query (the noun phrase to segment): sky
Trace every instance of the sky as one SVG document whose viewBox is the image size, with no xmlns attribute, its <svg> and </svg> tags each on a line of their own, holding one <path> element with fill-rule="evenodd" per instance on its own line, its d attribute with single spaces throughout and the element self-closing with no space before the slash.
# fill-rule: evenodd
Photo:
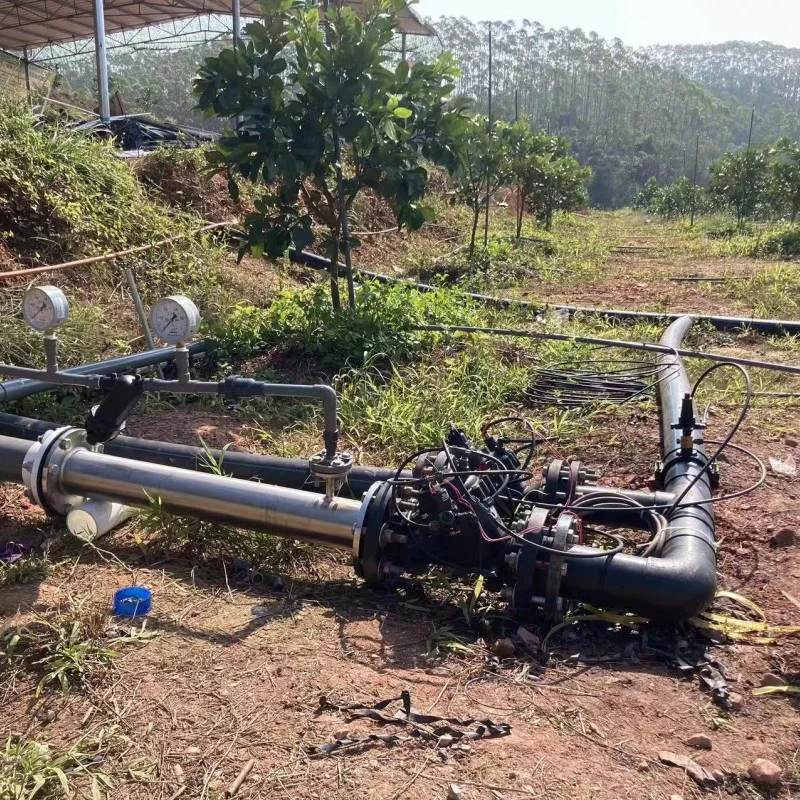
<svg viewBox="0 0 800 800">
<path fill-rule="evenodd" d="M 490 0 L 421 0 L 414 8 L 418 14 L 435 18 L 440 15 L 465 16 L 476 21 L 488 19 L 520 21 L 525 18 L 539 22 L 546 27 L 581 27 L 587 32 L 594 31 L 605 38 L 620 37 L 626 45 L 638 47 L 654 44 L 715 43 L 731 40 L 759 41 L 765 40 L 791 47 L 800 47 L 800 0 L 722 0 L 589 0 Z"/>
</svg>

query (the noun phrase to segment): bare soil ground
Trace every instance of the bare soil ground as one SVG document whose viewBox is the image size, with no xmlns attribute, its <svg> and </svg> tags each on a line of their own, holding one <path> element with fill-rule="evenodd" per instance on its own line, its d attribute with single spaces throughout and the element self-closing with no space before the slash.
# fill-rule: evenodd
<svg viewBox="0 0 800 800">
<path fill-rule="evenodd" d="M 0 617 L 4 631 L 27 621 L 33 613 L 76 604 L 108 613 L 114 590 L 135 582 L 152 588 L 155 606 L 146 627 L 159 635 L 146 643 L 121 647 L 110 671 L 82 690 L 34 698 L 37 675 L 24 675 L 6 689 L 0 724 L 0 742 L 13 732 L 66 748 L 111 726 L 118 732 L 106 766 L 116 785 L 109 795 L 120 800 L 219 798 L 250 758 L 256 761 L 237 798 L 352 798 L 444 800 L 455 782 L 468 800 L 530 798 L 614 800 L 625 798 L 792 798 L 800 796 L 800 708 L 796 696 L 757 697 L 751 694 L 769 672 L 800 683 L 799 638 L 786 636 L 769 646 L 729 642 L 712 645 L 710 655 L 723 664 L 742 705 L 732 710 L 717 705 L 696 674 L 675 669 L 675 653 L 703 641 L 693 627 L 632 633 L 593 623 L 575 627 L 553 639 L 550 656 L 521 653 L 501 661 L 476 634 L 465 634 L 470 652 L 429 657 L 428 636 L 443 626 L 459 626 L 458 592 L 443 594 L 436 580 L 424 580 L 392 594 L 360 587 L 344 557 L 318 552 L 312 565 L 288 570 L 273 590 L 233 583 L 220 562 L 203 563 L 147 549 L 128 529 L 103 541 L 96 552 L 58 544 L 51 555 L 59 564 L 45 580 L 0 588 Z M 717 506 L 720 585 L 759 603 L 771 625 L 800 624 L 800 546 L 776 547 L 770 542 L 774 532 L 800 527 L 800 482 L 771 473 L 757 494 Z M 442 748 L 423 740 L 345 748 L 329 756 L 310 755 L 312 749 L 347 734 L 354 739 L 385 730 L 368 721 L 348 722 L 342 713 L 318 709 L 320 696 L 345 703 L 369 704 L 398 695 L 408 689 L 416 709 L 447 717 L 491 719 L 511 726 L 510 735 Z M 601 471 L 602 480 L 620 486 L 648 486 L 657 454 L 657 421 L 652 408 L 630 408 L 568 442 L 569 451 Z M 568 302 L 635 308 L 661 303 L 670 289 L 670 309 L 745 312 L 740 306 L 725 306 L 703 286 L 684 287 L 643 277 L 655 274 L 649 259 L 620 254 L 603 280 L 551 297 Z M 131 423 L 135 434 L 181 442 L 254 449 L 257 439 L 237 414 L 200 407 L 149 409 Z M 763 458 L 800 458 L 798 406 L 762 400 L 736 440 Z M 29 505 L 17 487 L 0 487 L 0 538 L 35 542 L 62 529 Z M 719 776 L 716 786 L 703 790 L 682 770 L 659 762 L 662 750 L 688 756 Z M 744 773 L 755 758 L 768 758 L 784 768 L 783 783 L 773 790 L 758 789 Z M 749 484 L 755 472 L 745 461 L 733 457 L 721 465 L 723 491 Z M 734 274 L 754 263 L 681 263 L 686 274 Z M 740 352 L 792 361 L 792 353 L 774 351 L 764 339 L 731 342 Z M 279 285 L 281 278 L 251 272 L 242 289 Z M 733 410 L 711 418 L 710 438 L 726 431 Z M 712 750 L 693 750 L 685 740 L 697 732 L 711 736 Z M 528 628 L 542 638 L 547 629 Z"/>
<path fill-rule="evenodd" d="M 766 757 L 791 769 L 800 733 L 798 706 L 788 698 L 756 698 L 750 693 L 768 671 L 796 679 L 800 674 L 800 650 L 790 637 L 771 647 L 731 644 L 714 647 L 713 656 L 723 662 L 744 705 L 732 713 L 716 706 L 694 676 L 682 676 L 660 650 L 696 633 L 651 631 L 649 644 L 639 635 L 581 626 L 562 638 L 550 659 L 522 657 L 500 661 L 473 638 L 472 653 L 435 660 L 426 656 L 426 640 L 434 625 L 457 621 L 458 609 L 426 594 L 372 592 L 359 587 L 342 559 L 322 555 L 310 574 L 288 580 L 280 593 L 231 586 L 215 564 L 200 570 L 177 558 L 154 562 L 140 553 L 127 535 L 105 541 L 102 554 L 64 552 L 62 565 L 44 583 L 6 588 L 0 595 L 0 610 L 7 626 L 78 597 L 84 606 L 107 611 L 114 590 L 135 582 L 152 588 L 156 604 L 147 626 L 161 635 L 148 643 L 125 649 L 105 681 L 82 693 L 32 704 L 31 685 L 22 684 L 7 698 L 0 733 L 22 732 L 65 746 L 99 726 L 118 725 L 126 743 L 124 761 L 147 766 L 151 779 L 123 782 L 111 796 L 120 798 L 171 797 L 180 786 L 174 767 L 179 764 L 188 797 L 218 797 L 250 758 L 257 762 L 239 797 L 344 798 L 445 797 L 450 782 L 462 784 L 466 797 L 617 798 L 697 797 L 703 794 L 681 770 L 660 765 L 657 754 L 665 750 L 689 755 L 708 769 L 726 773 L 714 793 L 720 797 L 759 796 L 741 774 L 755 758 Z M 800 550 L 769 545 L 773 530 L 800 524 L 800 492 L 797 482 L 771 475 L 759 494 L 718 508 L 721 587 L 743 593 L 762 606 L 771 624 L 796 624 L 800 613 L 784 595 L 800 588 Z M 338 713 L 316 713 L 320 696 L 367 704 L 397 695 L 408 689 L 417 708 L 450 717 L 488 717 L 511 725 L 511 735 L 445 750 L 426 743 L 370 746 L 313 759 L 304 751 L 349 733 L 353 737 L 376 732 L 373 722 L 350 724 Z M 603 470 L 603 480 L 617 485 L 646 486 L 656 449 L 655 434 L 646 448 L 627 434 L 633 424 L 655 432 L 655 415 L 634 411 L 629 418 L 616 420 L 611 433 L 621 444 L 609 452 L 606 429 L 580 444 L 581 457 Z M 198 434 L 215 443 L 236 438 L 229 417 L 172 411 L 152 423 L 154 433 L 169 425 L 174 441 L 194 442 Z M 744 437 L 762 458 L 800 453 L 783 438 L 749 429 Z M 747 484 L 753 469 L 731 463 L 724 466 L 725 488 Z M 694 733 L 708 733 L 713 743 L 712 751 L 693 751 L 684 741 Z M 16 505 L 3 513 L 32 526 L 44 522 Z M 788 798 L 799 789 L 796 774 L 771 796 Z"/>
<path fill-rule="evenodd" d="M 520 294 L 526 299 L 541 299 L 553 303 L 605 308 L 630 309 L 675 313 L 690 312 L 712 315 L 726 315 L 746 317 L 759 316 L 752 303 L 731 295 L 730 289 L 732 284 L 769 269 L 774 263 L 745 258 L 711 259 L 678 259 L 667 251 L 653 248 L 653 251 L 641 250 L 615 252 L 604 267 L 603 274 L 596 279 L 571 285 L 566 289 L 560 284 L 542 284 L 523 287 Z M 725 283 L 670 280 L 671 278 L 722 277 Z"/>
</svg>

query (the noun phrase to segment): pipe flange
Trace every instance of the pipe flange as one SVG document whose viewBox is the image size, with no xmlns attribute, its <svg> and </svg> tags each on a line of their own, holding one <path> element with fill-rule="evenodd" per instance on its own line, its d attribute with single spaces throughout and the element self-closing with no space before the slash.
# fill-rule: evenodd
<svg viewBox="0 0 800 800">
<path fill-rule="evenodd" d="M 575 522 L 573 517 L 563 514 L 558 517 L 553 533 L 551 548 L 562 552 L 556 553 L 551 553 L 546 577 L 545 586 L 546 591 L 544 609 L 548 617 L 555 621 L 564 614 L 564 603 L 560 602 L 560 585 L 566 568 L 565 555 L 568 548 L 569 537 L 573 530 Z"/>
<path fill-rule="evenodd" d="M 557 503 L 561 480 L 561 472 L 564 465 L 564 461 L 560 459 L 554 459 L 548 466 L 543 477 L 541 488 L 548 503 L 553 504 Z"/>
<path fill-rule="evenodd" d="M 369 505 L 365 512 L 361 536 L 359 538 L 359 552 L 355 566 L 357 574 L 364 579 L 367 584 L 372 586 L 380 584 L 384 579 L 384 571 L 381 565 L 382 560 L 381 532 L 388 517 L 388 510 L 393 497 L 393 486 L 388 483 L 379 483 L 368 502 L 365 501 L 364 506 Z"/>
<path fill-rule="evenodd" d="M 24 459 L 22 474 L 23 482 L 30 493 L 31 499 L 50 514 L 65 515 L 74 507 L 85 501 L 83 496 L 65 494 L 61 489 L 61 475 L 64 458 L 74 448 L 86 448 L 85 432 L 82 428 L 62 427 L 45 433 L 38 442 L 33 445 Z"/>
<path fill-rule="evenodd" d="M 309 467 L 312 473 L 322 479 L 326 479 L 330 477 L 343 477 L 347 475 L 353 466 L 353 458 L 352 454 L 346 451 L 336 452 L 332 458 L 329 458 L 324 450 L 317 453 L 309 458 Z"/>
<path fill-rule="evenodd" d="M 378 481 L 373 483 L 366 492 L 362 495 L 362 503 L 355 523 L 353 527 L 353 540 L 352 551 L 354 568 L 359 576 L 363 577 L 360 570 L 361 546 L 365 525 L 366 516 L 373 499 L 377 492 L 384 484 Z"/>
<path fill-rule="evenodd" d="M 533 606 L 534 584 L 536 574 L 539 552 L 532 546 L 521 546 L 516 563 L 516 580 L 513 588 L 512 601 L 512 608 L 519 610 L 529 610 Z"/>
</svg>

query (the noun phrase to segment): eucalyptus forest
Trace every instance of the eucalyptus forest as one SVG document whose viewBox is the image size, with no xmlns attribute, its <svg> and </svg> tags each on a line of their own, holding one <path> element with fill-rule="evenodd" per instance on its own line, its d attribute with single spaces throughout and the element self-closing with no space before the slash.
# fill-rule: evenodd
<svg viewBox="0 0 800 800">
<path fill-rule="evenodd" d="M 699 183 L 708 184 L 711 164 L 729 151 L 746 146 L 750 132 L 751 109 L 756 108 L 752 139 L 763 144 L 800 136 L 800 53 L 766 43 L 741 43 L 634 50 L 617 39 L 610 42 L 580 29 L 547 29 L 535 22 L 473 22 L 463 17 L 441 17 L 433 22 L 439 37 L 426 40 L 416 37 L 410 44 L 410 59 L 429 59 L 445 49 L 452 51 L 461 72 L 456 91 L 473 99 L 479 112 L 488 112 L 489 32 L 492 36 L 492 105 L 495 118 L 510 121 L 526 115 L 535 127 L 570 139 L 580 164 L 593 168 L 588 197 L 596 207 L 617 207 L 630 204 L 651 177 L 668 184 L 692 174 L 697 150 Z M 151 112 L 160 118 L 186 124 L 219 126 L 217 119 L 203 120 L 195 110 L 190 86 L 200 62 L 223 47 L 219 41 L 176 50 L 146 50 L 111 53 L 111 88 L 119 91 L 130 110 Z M 88 98 L 92 96 L 94 67 L 89 59 L 62 64 L 61 85 Z"/>
</svg>

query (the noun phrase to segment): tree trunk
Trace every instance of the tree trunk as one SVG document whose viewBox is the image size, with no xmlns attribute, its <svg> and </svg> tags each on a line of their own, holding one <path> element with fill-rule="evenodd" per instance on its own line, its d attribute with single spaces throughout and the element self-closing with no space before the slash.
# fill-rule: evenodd
<svg viewBox="0 0 800 800">
<path fill-rule="evenodd" d="M 517 216 L 516 237 L 519 242 L 521 236 L 521 231 L 523 219 L 525 198 L 520 186 L 518 184 L 517 191 Z"/>
<path fill-rule="evenodd" d="M 337 236 L 338 231 L 331 231 L 332 240 L 336 243 L 331 254 L 331 265 L 329 270 L 330 278 L 331 298 L 333 310 L 337 312 L 341 311 L 341 299 L 339 285 L 339 275 L 338 262 L 339 252 Z"/>
<path fill-rule="evenodd" d="M 475 245 L 478 223 L 479 225 L 481 206 L 478 198 L 477 197 L 474 205 L 473 216 L 473 221 L 469 249 L 469 257 L 471 258 L 474 254 Z"/>
</svg>

